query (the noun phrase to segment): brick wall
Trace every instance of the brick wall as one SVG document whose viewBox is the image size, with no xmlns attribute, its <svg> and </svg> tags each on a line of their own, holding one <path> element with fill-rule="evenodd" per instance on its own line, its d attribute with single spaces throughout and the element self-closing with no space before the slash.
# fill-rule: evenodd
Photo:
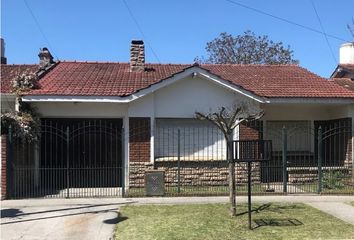
<svg viewBox="0 0 354 240">
<path fill-rule="evenodd" d="M 129 118 L 129 158 L 130 162 L 150 162 L 150 134 L 151 136 L 150 129 L 150 118 Z"/>
<path fill-rule="evenodd" d="M 7 166 L 8 150 L 7 146 L 8 146 L 7 140 L 7 136 L 5 135 L 1 135 L 1 200 L 5 199 L 7 196 Z"/>
<path fill-rule="evenodd" d="M 262 121 L 253 121 L 249 122 L 245 122 L 239 125 L 239 139 L 242 140 L 255 140 L 262 139 Z"/>
<path fill-rule="evenodd" d="M 346 151 L 344 166 L 346 166 L 349 170 L 349 174 L 353 174 L 352 172 L 353 166 L 352 153 L 353 155 L 352 150 L 352 139 L 351 137 L 347 140 Z"/>
</svg>

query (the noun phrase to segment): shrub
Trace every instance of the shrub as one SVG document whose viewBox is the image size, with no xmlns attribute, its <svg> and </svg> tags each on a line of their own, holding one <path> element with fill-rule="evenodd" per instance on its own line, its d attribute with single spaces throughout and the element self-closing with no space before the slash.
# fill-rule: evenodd
<svg viewBox="0 0 354 240">
<path fill-rule="evenodd" d="M 338 171 L 332 170 L 334 171 L 325 171 L 323 174 L 322 183 L 324 188 L 331 189 L 343 189 L 345 186 L 344 181 L 346 177 L 344 173 L 342 171 Z"/>
</svg>

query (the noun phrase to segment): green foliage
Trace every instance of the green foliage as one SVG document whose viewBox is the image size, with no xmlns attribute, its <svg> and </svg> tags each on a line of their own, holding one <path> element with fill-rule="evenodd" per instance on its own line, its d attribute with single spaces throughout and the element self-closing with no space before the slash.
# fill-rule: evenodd
<svg viewBox="0 0 354 240">
<path fill-rule="evenodd" d="M 12 89 L 14 93 L 19 96 L 23 93 L 29 91 L 29 90 L 38 88 L 38 78 L 36 74 L 32 72 L 25 71 L 25 72 L 19 74 L 13 79 L 12 84 Z"/>
<path fill-rule="evenodd" d="M 293 59 L 293 52 L 288 45 L 288 47 L 284 47 L 282 42 L 274 42 L 268 39 L 268 36 L 257 36 L 252 32 L 248 30 L 242 35 L 233 36 L 225 32 L 221 33 L 220 36 L 207 43 L 206 50 L 208 55 L 206 59 L 203 57 L 198 57 L 194 60 L 202 63 L 231 64 L 296 64 L 299 62 Z"/>
<path fill-rule="evenodd" d="M 29 141 L 33 141 L 37 140 L 40 126 L 40 121 L 38 117 L 37 118 L 35 114 L 27 112 L 9 112 L 5 113 L 1 113 L 1 134 L 9 134 L 9 129 L 11 125 L 12 131 L 13 138 L 14 137 L 22 139 L 25 139 Z"/>
<path fill-rule="evenodd" d="M 40 126 L 40 120 L 37 113 L 27 104 L 26 104 L 21 101 L 21 95 L 26 92 L 38 87 L 38 78 L 36 74 L 32 72 L 26 71 L 18 74 L 12 81 L 12 92 L 15 93 L 19 106 L 19 111 L 1 113 L 1 134 L 9 134 L 10 125 L 12 129 L 12 136 L 16 138 L 25 139 L 28 141 L 34 141 L 38 139 L 38 135 Z"/>
<path fill-rule="evenodd" d="M 342 171 L 336 171 L 332 170 L 334 171 L 327 171 L 323 172 L 323 176 L 322 181 L 323 187 L 327 189 L 343 189 L 345 186 L 344 181 L 346 178 L 345 173 L 344 175 Z"/>
</svg>

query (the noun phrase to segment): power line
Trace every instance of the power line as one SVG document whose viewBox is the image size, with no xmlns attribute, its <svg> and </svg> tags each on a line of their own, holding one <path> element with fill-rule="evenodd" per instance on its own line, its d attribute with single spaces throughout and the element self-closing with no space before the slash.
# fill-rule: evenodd
<svg viewBox="0 0 354 240">
<path fill-rule="evenodd" d="M 43 38 L 46 42 L 48 46 L 51 50 L 51 51 L 57 60 L 58 59 L 59 59 L 57 55 L 55 54 L 54 49 L 51 45 L 43 30 L 40 25 L 39 22 L 35 16 L 32 10 L 26 0 L 23 0 L 34 21 L 37 26 L 39 30 L 42 35 Z"/>
<path fill-rule="evenodd" d="M 142 29 L 139 24 L 135 17 L 134 16 L 134 15 L 128 5 L 126 1 L 124 0 L 122 0 L 130 15 L 136 26 L 138 30 L 142 36 L 146 41 L 148 46 L 156 59 L 158 62 L 159 64 L 160 62 L 160 61 L 157 55 L 150 44 L 142 30 Z"/>
<path fill-rule="evenodd" d="M 326 34 L 324 34 L 325 39 L 328 47 L 332 56 L 333 59 L 336 65 L 338 63 L 333 51 L 333 50 L 329 42 L 328 38 Z M 315 6 L 313 1 L 311 0 L 311 3 L 316 15 L 323 33 L 325 33 L 325 31 L 321 20 Z"/>
<path fill-rule="evenodd" d="M 287 23 L 293 25 L 297 26 L 310 31 L 320 34 L 342 41 L 346 42 L 349 41 L 334 35 L 328 34 L 327 34 L 314 28 L 300 24 L 284 18 L 280 17 L 274 15 L 263 11 L 249 6 L 243 4 L 235 1 L 236 0 L 224 0 L 228 2 L 239 6 L 253 11 L 259 13 L 273 18 Z"/>
</svg>

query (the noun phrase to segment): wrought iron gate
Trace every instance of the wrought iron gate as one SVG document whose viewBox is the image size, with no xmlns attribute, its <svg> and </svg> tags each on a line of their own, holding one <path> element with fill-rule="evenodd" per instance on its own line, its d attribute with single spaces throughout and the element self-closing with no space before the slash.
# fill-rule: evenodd
<svg viewBox="0 0 354 240">
<path fill-rule="evenodd" d="M 272 130 L 267 129 L 266 139 L 272 140 L 274 148 L 272 160 L 261 164 L 261 183 L 267 183 L 268 190 L 286 193 L 339 193 L 341 194 L 354 193 L 354 183 L 353 162 L 351 152 L 352 144 L 351 140 L 352 134 L 351 118 L 340 119 L 323 121 L 314 121 L 312 126 L 310 122 L 300 121 L 287 121 L 285 126 L 284 122 L 277 122 L 278 127 Z M 279 126 L 284 124 L 282 129 Z"/>
<path fill-rule="evenodd" d="M 11 185 L 10 198 L 45 197 L 88 197 L 111 196 L 122 196 L 124 187 L 123 143 L 122 132 L 122 121 L 119 119 L 42 119 L 40 132 L 38 141 L 28 142 L 16 138 L 12 144 L 12 155 L 11 173 L 12 177 Z"/>
</svg>

